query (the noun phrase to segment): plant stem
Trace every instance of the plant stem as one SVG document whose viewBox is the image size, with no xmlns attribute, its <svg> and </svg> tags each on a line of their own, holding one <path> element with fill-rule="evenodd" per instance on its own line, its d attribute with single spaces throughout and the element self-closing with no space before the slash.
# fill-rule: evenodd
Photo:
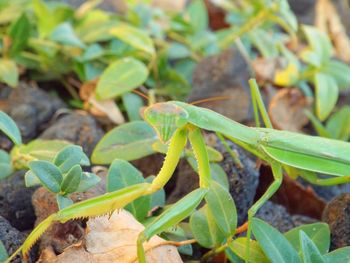
<svg viewBox="0 0 350 263">
<path fill-rule="evenodd" d="M 260 24 L 266 19 L 275 8 L 275 6 L 271 6 L 273 7 L 267 8 L 262 10 L 255 16 L 242 26 L 239 29 L 239 30 L 230 35 L 226 36 L 220 44 L 220 48 L 225 49 L 229 47 L 232 44 L 240 37 Z"/>
</svg>

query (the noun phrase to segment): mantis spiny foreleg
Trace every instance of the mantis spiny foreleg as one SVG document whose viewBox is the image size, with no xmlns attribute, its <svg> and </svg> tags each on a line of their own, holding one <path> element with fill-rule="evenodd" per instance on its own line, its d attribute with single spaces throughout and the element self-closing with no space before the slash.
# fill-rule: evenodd
<svg viewBox="0 0 350 263">
<path fill-rule="evenodd" d="M 148 240 L 154 235 L 164 230 L 165 226 L 167 226 L 166 219 L 162 225 L 162 218 L 167 217 L 167 221 L 173 224 L 177 224 L 185 218 L 188 217 L 201 201 L 205 194 L 204 189 L 209 187 L 211 179 L 209 161 L 208 155 L 203 137 L 199 128 L 193 125 L 189 124 L 184 127 L 188 130 L 188 136 L 197 162 L 200 184 L 200 188 L 192 192 L 180 200 L 171 208 L 170 208 L 163 213 L 153 222 L 146 227 L 143 232 L 140 233 L 137 242 L 137 254 L 140 263 L 146 263 L 146 258 L 143 243 Z M 177 137 L 175 137 L 178 131 L 176 131 L 170 143 L 171 144 L 182 145 L 183 142 L 179 142 Z M 170 145 L 166 160 L 172 160 L 170 159 L 174 154 L 174 152 L 170 152 Z M 161 184 L 157 183 L 157 187 Z M 178 159 L 175 165 L 176 166 Z"/>
</svg>

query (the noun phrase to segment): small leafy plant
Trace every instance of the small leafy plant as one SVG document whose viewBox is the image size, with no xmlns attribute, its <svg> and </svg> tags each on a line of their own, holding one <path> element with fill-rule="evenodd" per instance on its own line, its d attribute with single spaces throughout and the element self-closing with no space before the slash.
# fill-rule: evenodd
<svg viewBox="0 0 350 263">
<path fill-rule="evenodd" d="M 90 164 L 89 158 L 85 155 L 81 147 L 73 145 L 68 145 L 58 152 L 52 162 L 42 160 L 38 160 L 29 162 L 29 169 L 25 175 L 25 182 L 27 187 L 39 184 L 43 185 L 49 191 L 56 194 L 56 198 L 60 210 L 74 203 L 69 197 L 70 194 L 77 192 L 83 192 L 96 185 L 100 181 L 100 177 L 92 173 L 84 172 L 81 166 L 89 166 Z"/>
</svg>

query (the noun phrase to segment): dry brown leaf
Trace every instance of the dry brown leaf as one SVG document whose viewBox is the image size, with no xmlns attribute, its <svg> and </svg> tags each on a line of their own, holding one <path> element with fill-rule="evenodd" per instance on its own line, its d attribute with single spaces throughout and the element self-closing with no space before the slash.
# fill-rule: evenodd
<svg viewBox="0 0 350 263">
<path fill-rule="evenodd" d="M 341 59 L 345 61 L 350 62 L 350 40 L 347 35 L 345 27 L 342 23 L 338 13 L 333 3 L 329 0 L 318 0 L 316 6 L 316 10 L 315 23 L 316 27 L 323 31 L 323 32 L 328 33 L 332 40 L 336 51 L 337 56 Z"/>
<path fill-rule="evenodd" d="M 284 175 L 282 184 L 278 191 L 274 195 L 270 200 L 283 206 L 292 214 L 305 215 L 317 219 L 321 219 L 322 212 L 326 204 L 324 200 L 318 196 L 310 186 L 306 187 L 297 181 L 292 179 L 288 176 Z M 265 165 L 261 165 L 260 170 L 260 175 L 259 186 L 257 191 L 256 198 L 258 198 L 262 196 L 273 181 L 273 177 L 271 167 Z"/>
<path fill-rule="evenodd" d="M 160 8 L 166 11 L 176 12 L 180 12 L 184 10 L 186 5 L 187 0 L 175 0 L 177 1 L 171 0 L 153 0 L 152 5 L 152 6 Z"/>
<path fill-rule="evenodd" d="M 67 248 L 62 254 L 56 256 L 48 251 L 43 252 L 39 261 L 40 262 L 75 263 L 88 263 L 121 262 L 125 263 L 138 262 L 136 253 L 137 251 L 136 242 L 139 234 L 144 228 L 130 213 L 124 210 L 120 210 L 113 213 L 111 216 L 104 216 L 92 219 L 87 222 L 87 228 L 85 237 L 82 245 Z M 146 254 L 147 262 L 152 263 L 178 263 L 182 262 L 181 258 L 176 247 L 164 244 L 165 240 L 155 235 L 149 242 L 144 243 Z"/>
<path fill-rule="evenodd" d="M 310 108 L 311 102 L 304 96 L 300 90 L 296 89 L 289 89 L 285 88 L 278 91 L 273 97 L 269 105 L 269 115 L 274 127 L 278 129 L 291 131 L 296 132 L 301 131 L 302 127 L 308 123 L 308 117 L 304 114 L 304 110 Z"/>
<path fill-rule="evenodd" d="M 97 80 L 84 83 L 80 88 L 79 93 L 81 99 L 85 101 L 84 105 L 85 109 L 89 111 L 92 115 L 99 117 L 108 117 L 112 122 L 116 124 L 120 124 L 126 122 L 120 110 L 117 105 L 113 99 L 101 100 L 97 100 L 94 91 L 97 84 Z"/>
<path fill-rule="evenodd" d="M 281 86 L 291 85 L 293 82 L 293 78 L 297 72 L 294 72 L 296 69 L 292 72 L 287 68 L 294 64 L 288 63 L 287 59 L 283 57 L 277 57 L 275 58 L 259 58 L 255 59 L 252 63 L 253 69 L 255 72 L 258 83 L 272 83 L 278 86 L 283 85 Z M 282 75 L 283 73 L 283 78 L 281 82 Z M 289 74 L 293 72 L 295 74 Z M 278 79 L 277 76 L 281 76 Z"/>
</svg>

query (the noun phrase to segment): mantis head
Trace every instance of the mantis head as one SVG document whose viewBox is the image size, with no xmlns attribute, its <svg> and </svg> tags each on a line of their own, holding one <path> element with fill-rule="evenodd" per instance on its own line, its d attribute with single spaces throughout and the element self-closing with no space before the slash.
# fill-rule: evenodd
<svg viewBox="0 0 350 263">
<path fill-rule="evenodd" d="M 162 142 L 167 143 L 171 138 L 176 130 L 183 127 L 187 124 L 189 115 L 188 115 L 187 111 L 180 107 L 170 102 L 165 102 L 163 103 L 157 103 L 146 108 L 143 113 L 144 119 L 154 128 Z"/>
</svg>

